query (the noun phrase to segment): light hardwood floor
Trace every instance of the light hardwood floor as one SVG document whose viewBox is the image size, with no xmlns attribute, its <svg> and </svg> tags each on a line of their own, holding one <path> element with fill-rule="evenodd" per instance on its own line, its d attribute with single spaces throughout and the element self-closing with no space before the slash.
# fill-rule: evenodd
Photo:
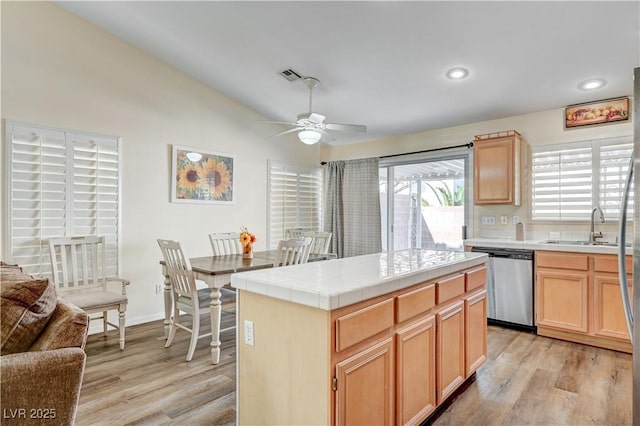
<svg viewBox="0 0 640 426">
<path fill-rule="evenodd" d="M 432 422 L 436 425 L 631 425 L 631 355 L 560 341 L 496 327 L 489 327 L 489 359 L 478 371 L 475 379 L 460 396 Z M 126 349 L 119 351 L 116 331 L 105 338 L 100 335 L 90 335 L 87 347 L 88 358 L 76 421 L 76 425 L 235 425 L 235 330 L 224 332 L 221 337 L 222 349 L 220 364 L 216 366 L 211 364 L 208 338 L 200 339 L 193 360 L 187 364 L 186 359 L 189 334 L 179 330 L 171 348 L 165 349 L 161 321 L 127 327 Z M 234 322 L 233 314 L 223 314 L 223 326 Z"/>
<path fill-rule="evenodd" d="M 490 326 L 488 336 L 488 361 L 477 371 L 475 382 L 450 405 L 432 424 L 440 426 L 451 425 L 631 425 L 632 386 L 631 355 Z"/>
</svg>

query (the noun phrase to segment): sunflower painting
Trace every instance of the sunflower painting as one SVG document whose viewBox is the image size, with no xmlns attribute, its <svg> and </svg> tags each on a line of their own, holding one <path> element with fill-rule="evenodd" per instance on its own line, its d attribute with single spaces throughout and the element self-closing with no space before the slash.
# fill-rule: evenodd
<svg viewBox="0 0 640 426">
<path fill-rule="evenodd" d="M 234 200 L 233 193 L 234 171 L 234 157 L 187 147 L 173 145 L 173 161 L 172 202 L 199 202 L 232 204 Z"/>
</svg>

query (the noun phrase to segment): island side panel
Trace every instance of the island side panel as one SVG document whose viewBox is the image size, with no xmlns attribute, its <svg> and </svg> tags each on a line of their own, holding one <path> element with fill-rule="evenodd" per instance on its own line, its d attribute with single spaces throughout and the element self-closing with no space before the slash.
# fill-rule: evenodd
<svg viewBox="0 0 640 426">
<path fill-rule="evenodd" d="M 331 377 L 330 312 L 241 290 L 238 295 L 238 330 L 237 373 L 238 425 L 256 425 L 331 424 Z M 254 325 L 254 346 L 245 345 L 244 320 L 252 321 Z"/>
</svg>

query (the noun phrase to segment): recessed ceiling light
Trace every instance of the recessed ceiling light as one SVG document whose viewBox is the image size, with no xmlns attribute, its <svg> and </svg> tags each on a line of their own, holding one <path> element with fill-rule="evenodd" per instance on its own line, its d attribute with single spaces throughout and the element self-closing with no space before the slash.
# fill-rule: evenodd
<svg viewBox="0 0 640 426">
<path fill-rule="evenodd" d="M 453 79 L 462 79 L 468 76 L 469 72 L 467 69 L 459 67 L 455 68 L 453 68 L 449 70 L 446 74 L 448 78 Z"/>
<path fill-rule="evenodd" d="M 607 82 L 603 79 L 591 79 L 593 80 L 588 80 L 583 82 L 578 85 L 579 88 L 583 90 L 594 90 L 603 87 L 606 83 Z"/>
</svg>

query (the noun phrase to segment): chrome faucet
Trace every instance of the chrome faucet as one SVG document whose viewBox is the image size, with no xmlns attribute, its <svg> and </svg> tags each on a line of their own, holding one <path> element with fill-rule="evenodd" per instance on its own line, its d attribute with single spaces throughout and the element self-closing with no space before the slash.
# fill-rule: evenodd
<svg viewBox="0 0 640 426">
<path fill-rule="evenodd" d="M 592 243 L 596 242 L 598 238 L 604 237 L 601 231 L 595 233 L 594 226 L 595 216 L 596 210 L 599 214 L 601 223 L 605 223 L 605 219 L 604 214 L 601 208 L 599 206 L 592 208 L 590 226 L 589 242 Z"/>
</svg>

